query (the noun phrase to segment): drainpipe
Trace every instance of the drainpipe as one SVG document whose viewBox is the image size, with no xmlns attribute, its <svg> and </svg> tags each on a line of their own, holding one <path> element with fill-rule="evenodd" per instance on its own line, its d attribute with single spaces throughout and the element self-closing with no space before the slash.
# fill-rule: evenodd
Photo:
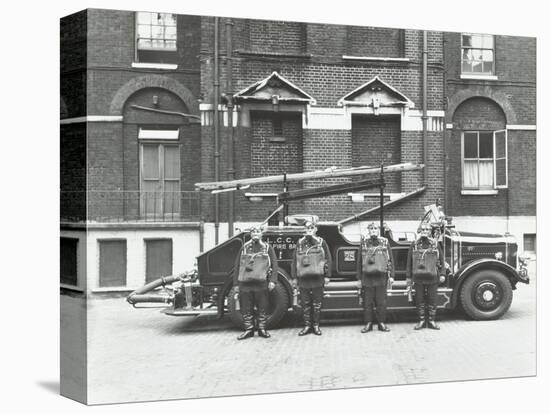
<svg viewBox="0 0 550 414">
<path fill-rule="evenodd" d="M 234 104 L 233 101 L 232 68 L 232 28 L 233 24 L 232 19 L 226 17 L 226 86 L 227 104 L 229 136 L 228 145 L 228 159 L 227 176 L 228 180 L 233 180 L 235 176 L 234 161 L 234 138 L 233 115 Z M 233 237 L 234 217 L 234 192 L 228 192 L 228 237 Z"/>
<path fill-rule="evenodd" d="M 214 21 L 214 93 L 213 101 L 214 107 L 214 117 L 213 121 L 214 127 L 214 155 L 215 181 L 220 181 L 220 165 L 219 167 L 220 159 L 219 136 L 219 89 L 220 85 L 219 76 L 219 18 L 215 16 Z M 219 194 L 215 194 L 215 245 L 219 244 L 219 233 L 220 219 L 219 215 L 220 211 L 219 200 Z"/>
<path fill-rule="evenodd" d="M 427 156 L 428 152 L 427 141 L 427 122 L 428 118 L 427 113 L 427 104 L 428 106 L 427 94 L 428 86 L 427 88 L 428 78 L 427 72 L 428 68 L 428 50 L 427 31 L 424 29 L 423 34 L 422 66 L 423 67 L 422 72 L 423 77 L 422 84 L 422 118 L 423 156 L 423 162 L 424 166 L 423 173 L 423 185 L 426 186 L 427 184 L 428 171 Z"/>
</svg>

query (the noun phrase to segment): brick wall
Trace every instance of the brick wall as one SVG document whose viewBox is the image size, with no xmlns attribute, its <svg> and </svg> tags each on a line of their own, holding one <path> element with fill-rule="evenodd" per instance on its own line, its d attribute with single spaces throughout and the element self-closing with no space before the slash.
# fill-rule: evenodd
<svg viewBox="0 0 550 414">
<path fill-rule="evenodd" d="M 251 51 L 258 52 L 293 54 L 299 54 L 304 53 L 306 46 L 306 31 L 305 24 L 296 22 L 260 20 L 248 20 L 249 39 L 248 43 Z"/>
<path fill-rule="evenodd" d="M 347 31 L 346 54 L 354 56 L 391 57 L 402 57 L 404 53 L 404 38 L 403 31 L 398 29 L 356 26 L 348 26 Z"/>
<path fill-rule="evenodd" d="M 353 116 L 352 121 L 352 163 L 354 167 L 363 165 L 378 166 L 382 163 L 386 165 L 397 164 L 401 162 L 401 141 L 400 120 L 399 116 Z M 390 192 L 400 192 L 401 186 L 401 174 L 386 174 L 385 179 L 387 185 L 385 191 Z"/>
<path fill-rule="evenodd" d="M 67 118 L 82 116 L 86 115 L 86 62 L 88 54 L 87 45 L 87 10 L 85 10 L 60 19 L 60 94 L 64 107 L 62 117 Z"/>
</svg>

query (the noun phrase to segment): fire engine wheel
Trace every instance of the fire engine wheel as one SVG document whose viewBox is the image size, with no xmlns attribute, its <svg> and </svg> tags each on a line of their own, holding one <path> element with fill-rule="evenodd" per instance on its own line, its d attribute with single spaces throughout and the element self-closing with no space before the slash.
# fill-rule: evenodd
<svg viewBox="0 0 550 414">
<path fill-rule="evenodd" d="M 498 319 L 510 308 L 513 294 L 511 284 L 507 277 L 498 271 L 490 270 L 482 270 L 468 277 L 463 283 L 460 294 L 460 299 L 462 307 L 468 316 L 475 320 L 487 320 Z"/>
<path fill-rule="evenodd" d="M 285 315 L 289 307 L 289 297 L 284 287 L 279 283 L 277 283 L 274 289 L 269 294 L 270 304 L 268 310 L 267 328 L 269 329 L 277 327 Z M 237 328 L 242 329 L 244 326 L 244 322 L 240 311 L 236 310 L 234 289 L 232 288 L 228 295 L 228 308 L 230 317 L 233 323 Z"/>
</svg>

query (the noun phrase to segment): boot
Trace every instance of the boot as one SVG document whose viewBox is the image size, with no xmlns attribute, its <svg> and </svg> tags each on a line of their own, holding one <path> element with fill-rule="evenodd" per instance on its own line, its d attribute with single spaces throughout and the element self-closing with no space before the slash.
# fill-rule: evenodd
<svg viewBox="0 0 550 414">
<path fill-rule="evenodd" d="M 242 340 L 250 338 L 254 336 L 254 330 L 245 330 L 244 332 L 240 334 L 237 338 L 238 340 Z"/>
<path fill-rule="evenodd" d="M 429 305 L 428 308 L 428 318 L 427 327 L 430 329 L 438 330 L 440 329 L 439 325 L 435 323 L 436 309 L 437 309 L 435 305 Z"/>
<path fill-rule="evenodd" d="M 380 322 L 378 324 L 378 330 L 381 331 L 385 332 L 389 332 L 391 330 L 384 324 L 386 323 Z"/>
<path fill-rule="evenodd" d="M 313 333 L 318 336 L 322 334 L 322 333 L 319 327 L 320 321 L 321 307 L 321 303 L 314 302 L 313 305 L 313 313 L 312 317 L 313 323 Z"/>
<path fill-rule="evenodd" d="M 267 319 L 267 315 L 264 309 L 259 309 L 258 312 L 258 334 L 259 336 L 264 338 L 268 338 L 271 336 L 266 330 Z"/>
<path fill-rule="evenodd" d="M 372 331 L 373 327 L 373 323 L 371 322 L 367 322 L 364 327 L 363 329 L 362 327 L 361 333 L 366 333 L 370 331 Z"/>
<path fill-rule="evenodd" d="M 308 333 L 312 332 L 311 319 L 311 307 L 309 303 L 304 303 L 302 304 L 303 308 L 303 313 L 304 327 L 298 334 L 299 336 L 303 336 L 308 334 Z"/>
<path fill-rule="evenodd" d="M 264 328 L 260 328 L 259 330 L 258 328 L 258 335 L 261 337 L 266 338 L 270 338 L 271 336 Z"/>
<path fill-rule="evenodd" d="M 426 327 L 425 303 L 422 303 L 418 305 L 417 306 L 418 322 L 414 327 L 415 330 L 419 330 Z"/>
</svg>

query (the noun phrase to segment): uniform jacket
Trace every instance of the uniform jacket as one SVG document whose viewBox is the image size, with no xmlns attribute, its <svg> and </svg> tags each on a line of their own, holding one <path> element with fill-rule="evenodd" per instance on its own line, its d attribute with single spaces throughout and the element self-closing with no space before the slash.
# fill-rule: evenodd
<svg viewBox="0 0 550 414">
<path fill-rule="evenodd" d="M 256 243 L 250 240 L 244 244 L 236 258 L 233 274 L 233 286 L 239 286 L 240 291 L 249 291 L 267 289 L 268 282 L 276 283 L 278 276 L 278 268 L 277 259 L 273 247 L 266 242 L 262 240 L 260 242 Z M 266 281 L 239 282 L 238 278 L 240 267 L 240 262 L 241 256 L 246 246 L 251 246 L 251 253 L 261 252 L 266 244 L 268 247 L 268 251 L 271 267 L 266 277 Z"/>
<path fill-rule="evenodd" d="M 374 239 L 370 237 L 361 240 L 361 248 L 357 262 L 357 279 L 361 281 L 363 287 L 386 286 L 388 275 L 394 278 L 394 273 L 391 248 L 387 239 L 383 237 L 379 236 Z M 381 246 L 385 245 L 387 250 L 388 260 L 388 272 L 377 275 L 370 275 L 368 276 L 363 274 L 362 263 L 362 250 L 364 247 L 364 242 L 367 248 Z"/>
<path fill-rule="evenodd" d="M 444 271 L 444 259 L 443 252 L 440 245 L 436 240 L 429 238 L 425 238 L 421 237 L 416 241 L 412 243 L 409 249 L 407 263 L 407 281 L 409 282 L 414 279 L 414 275 L 412 273 L 412 259 L 413 251 L 416 245 L 421 249 L 428 249 L 434 242 L 437 246 L 438 253 L 437 267 L 438 273 L 438 277 L 430 281 L 421 282 L 427 284 L 435 283 L 439 283 L 439 277 Z"/>
<path fill-rule="evenodd" d="M 332 259 L 330 251 L 325 240 L 318 236 L 312 237 L 304 236 L 298 240 L 291 265 L 291 278 L 294 280 L 298 280 L 299 288 L 315 288 L 324 286 L 324 277 L 330 277 L 332 266 Z M 297 251 L 299 246 L 306 250 L 312 246 L 320 244 L 321 244 L 325 254 L 326 266 L 326 270 L 325 274 L 306 278 L 297 279 Z"/>
</svg>

